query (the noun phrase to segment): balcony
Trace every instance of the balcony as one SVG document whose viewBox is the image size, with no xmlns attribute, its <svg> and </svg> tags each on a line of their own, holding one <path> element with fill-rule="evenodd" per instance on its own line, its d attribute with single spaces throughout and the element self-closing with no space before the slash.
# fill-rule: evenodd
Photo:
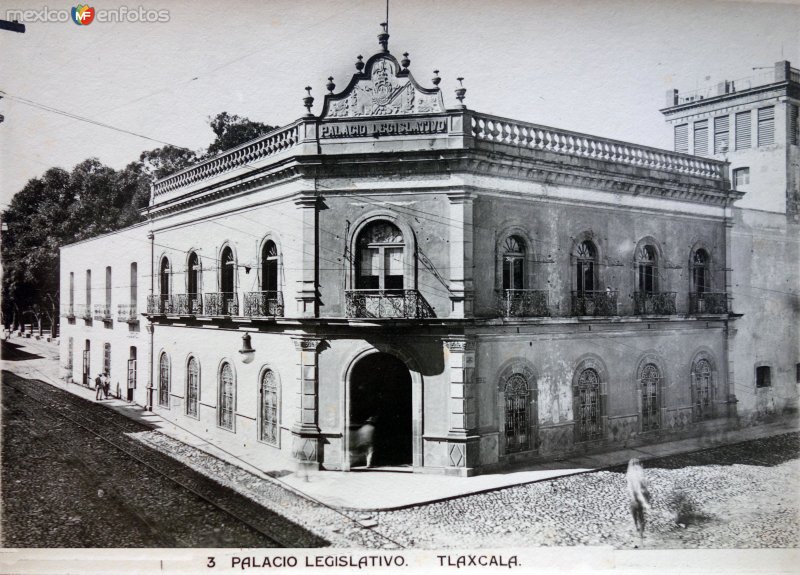
<svg viewBox="0 0 800 575">
<path fill-rule="evenodd" d="M 117 320 L 121 322 L 134 323 L 139 321 L 137 313 L 137 306 L 134 302 L 134 304 L 118 304 Z"/>
<path fill-rule="evenodd" d="M 698 293 L 694 292 L 689 294 L 690 314 L 704 315 L 707 314 L 728 314 L 728 297 L 726 292 L 706 292 Z"/>
<path fill-rule="evenodd" d="M 572 316 L 618 316 L 617 307 L 618 291 L 607 290 L 605 291 L 573 291 L 571 299 L 571 308 Z"/>
<path fill-rule="evenodd" d="M 235 316 L 239 315 L 239 310 L 238 295 L 233 292 L 219 292 L 217 293 L 209 293 L 203 294 L 203 304 L 202 315 L 209 316 Z"/>
<path fill-rule="evenodd" d="M 92 320 L 91 306 L 86 304 L 80 304 L 75 307 L 77 307 L 77 311 L 76 315 L 81 318 L 88 321 Z"/>
<path fill-rule="evenodd" d="M 634 315 L 673 315 L 677 313 L 676 308 L 676 292 L 640 292 L 638 291 L 634 293 Z"/>
<path fill-rule="evenodd" d="M 249 317 L 282 317 L 284 313 L 284 308 L 283 295 L 281 291 L 262 291 L 258 292 L 249 292 L 244 294 L 244 316 Z"/>
<path fill-rule="evenodd" d="M 111 321 L 112 319 L 110 310 L 110 306 L 102 304 L 96 304 L 94 307 L 94 313 L 93 315 L 94 319 L 105 321 Z"/>
<path fill-rule="evenodd" d="M 68 319 L 74 319 L 75 317 L 75 312 L 74 305 L 70 304 L 71 305 L 66 305 L 62 306 L 62 316 L 67 318 Z"/>
<path fill-rule="evenodd" d="M 147 315 L 161 315 L 169 313 L 172 313 L 172 298 L 168 295 L 157 294 L 153 295 L 149 295 L 147 299 Z"/>
<path fill-rule="evenodd" d="M 359 289 L 359 290 L 346 290 L 346 318 L 391 318 L 422 319 L 435 317 L 434 311 L 417 290 L 408 289 L 388 290 L 379 290 Z"/>
<path fill-rule="evenodd" d="M 178 294 L 171 296 L 171 305 L 172 313 L 179 315 L 202 315 L 203 306 L 202 303 L 202 294 L 194 293 L 188 294 Z"/>
<path fill-rule="evenodd" d="M 514 290 L 500 290 L 497 295 L 497 304 L 499 313 L 504 317 L 550 317 L 550 312 L 548 302 L 548 290 L 534 290 L 516 289 Z"/>
</svg>

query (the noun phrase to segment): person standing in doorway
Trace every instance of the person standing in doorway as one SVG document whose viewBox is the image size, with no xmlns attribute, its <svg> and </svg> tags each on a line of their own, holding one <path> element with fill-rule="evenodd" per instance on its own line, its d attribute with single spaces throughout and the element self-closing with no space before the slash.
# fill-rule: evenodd
<svg viewBox="0 0 800 575">
<path fill-rule="evenodd" d="M 643 538 L 645 523 L 645 510 L 649 510 L 651 497 L 649 492 L 644 470 L 638 458 L 633 458 L 629 461 L 626 476 L 628 489 L 630 497 L 630 508 L 639 537 Z"/>
<path fill-rule="evenodd" d="M 357 434 L 357 446 L 360 452 L 365 453 L 366 459 L 366 467 L 371 467 L 372 465 L 374 453 L 374 443 L 375 427 L 376 417 L 369 417 L 359 430 Z"/>
</svg>

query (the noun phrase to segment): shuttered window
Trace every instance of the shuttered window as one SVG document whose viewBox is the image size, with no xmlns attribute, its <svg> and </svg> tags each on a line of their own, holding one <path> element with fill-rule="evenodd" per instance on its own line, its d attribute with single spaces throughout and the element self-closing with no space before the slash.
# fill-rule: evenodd
<svg viewBox="0 0 800 575">
<path fill-rule="evenodd" d="M 714 153 L 718 154 L 727 152 L 729 148 L 729 116 L 714 117 Z"/>
<path fill-rule="evenodd" d="M 744 112 L 740 112 L 736 114 L 735 124 L 736 136 L 736 150 L 747 149 L 751 147 L 751 111 L 749 110 Z"/>
<path fill-rule="evenodd" d="M 694 154 L 700 156 L 708 156 L 708 151 L 709 140 L 708 131 L 708 120 L 703 120 L 694 123 Z"/>
<path fill-rule="evenodd" d="M 674 148 L 676 152 L 685 153 L 689 153 L 688 132 L 688 124 L 679 125 L 674 127 L 675 135 Z"/>
<path fill-rule="evenodd" d="M 758 109 L 758 130 L 757 134 L 758 146 L 770 145 L 774 143 L 774 106 Z"/>
<path fill-rule="evenodd" d="M 796 105 L 789 105 L 790 125 L 790 143 L 796 145 L 800 144 L 800 108 Z"/>
</svg>

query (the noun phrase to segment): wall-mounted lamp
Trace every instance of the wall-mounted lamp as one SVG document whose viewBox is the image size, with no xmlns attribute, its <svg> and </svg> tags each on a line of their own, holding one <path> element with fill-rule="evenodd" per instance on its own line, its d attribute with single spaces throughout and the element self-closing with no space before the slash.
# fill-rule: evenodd
<svg viewBox="0 0 800 575">
<path fill-rule="evenodd" d="M 251 342 L 251 336 L 246 332 L 242 337 L 242 347 L 239 351 L 240 354 L 242 354 L 242 359 L 244 363 L 249 363 L 254 357 L 255 351 L 252 347 Z"/>
</svg>

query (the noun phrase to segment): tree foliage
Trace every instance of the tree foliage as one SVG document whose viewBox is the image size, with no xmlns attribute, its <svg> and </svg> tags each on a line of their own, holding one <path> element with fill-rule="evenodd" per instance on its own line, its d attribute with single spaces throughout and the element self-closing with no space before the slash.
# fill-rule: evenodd
<svg viewBox="0 0 800 575">
<path fill-rule="evenodd" d="M 39 177 L 31 179 L 12 199 L 9 208 L 2 212 L 3 231 L 0 252 L 3 261 L 2 308 L 4 325 L 24 322 L 22 315 L 48 316 L 53 324 L 58 318 L 59 271 L 59 247 L 125 227 L 142 220 L 141 210 L 148 205 L 152 183 L 205 157 L 236 146 L 271 130 L 270 126 L 223 112 L 210 120 L 209 125 L 217 136 L 205 152 L 201 153 L 169 145 L 142 152 L 137 160 L 118 170 L 105 166 L 95 158 L 84 160 L 69 172 L 60 168 L 51 168 Z"/>
</svg>

